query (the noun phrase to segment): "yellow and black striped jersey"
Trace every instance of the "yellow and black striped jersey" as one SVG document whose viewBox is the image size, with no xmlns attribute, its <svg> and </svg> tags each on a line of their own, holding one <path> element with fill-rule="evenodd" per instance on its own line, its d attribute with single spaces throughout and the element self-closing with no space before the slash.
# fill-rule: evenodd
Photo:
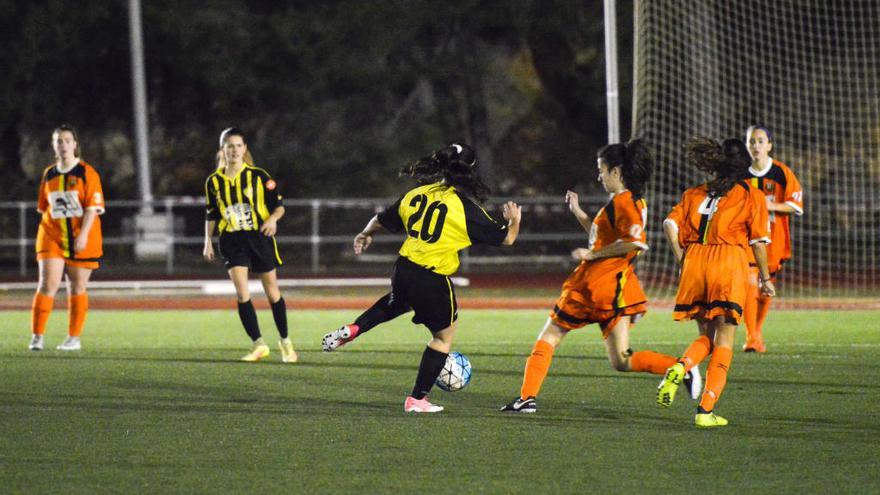
<svg viewBox="0 0 880 495">
<path fill-rule="evenodd" d="M 228 177 L 223 173 L 224 167 L 220 167 L 208 177 L 205 184 L 206 196 L 206 220 L 218 221 L 218 232 L 257 231 L 262 224 L 277 207 L 282 206 L 282 196 L 277 190 L 277 184 L 265 170 L 249 165 L 245 163 L 236 176 Z"/>
<path fill-rule="evenodd" d="M 412 189 L 396 202 L 378 214 L 378 220 L 385 228 L 393 232 L 405 232 L 407 237 L 398 253 L 412 262 L 441 275 L 450 275 L 456 272 L 459 266 L 459 251 L 475 243 L 479 243 L 500 246 L 507 235 L 507 226 L 497 222 L 481 207 L 468 197 L 460 194 L 452 187 L 438 182 Z"/>
</svg>

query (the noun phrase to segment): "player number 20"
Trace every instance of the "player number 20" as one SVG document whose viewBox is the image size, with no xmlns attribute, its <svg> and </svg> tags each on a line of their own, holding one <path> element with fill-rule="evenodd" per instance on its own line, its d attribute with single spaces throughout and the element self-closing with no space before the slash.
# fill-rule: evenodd
<svg viewBox="0 0 880 495">
<path fill-rule="evenodd" d="M 438 201 L 435 201 L 428 204 L 428 199 L 426 195 L 417 195 L 410 201 L 409 206 L 417 208 L 417 211 L 408 219 L 407 226 L 407 231 L 409 236 L 420 239 L 428 243 L 434 243 L 439 240 L 445 220 L 448 209 L 446 205 Z M 423 218 L 420 230 L 415 230 L 415 224 Z M 430 230 L 433 222 L 433 230 Z M 433 220 L 436 214 L 436 221 Z"/>
</svg>

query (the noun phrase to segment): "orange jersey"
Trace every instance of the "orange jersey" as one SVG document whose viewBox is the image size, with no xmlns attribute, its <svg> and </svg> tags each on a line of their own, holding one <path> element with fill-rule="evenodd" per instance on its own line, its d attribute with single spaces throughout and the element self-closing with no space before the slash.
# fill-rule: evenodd
<svg viewBox="0 0 880 495">
<path fill-rule="evenodd" d="M 695 318 L 706 319 L 724 316 L 738 323 L 741 318 L 746 295 L 748 272 L 749 244 L 769 241 L 769 218 L 765 200 L 761 192 L 742 180 L 721 197 L 712 197 L 706 184 L 689 189 L 683 194 L 682 199 L 673 209 L 665 221 L 678 227 L 678 240 L 685 250 L 675 308 L 673 315 L 676 320 Z"/>
<path fill-rule="evenodd" d="M 709 196 L 708 185 L 704 184 L 685 191 L 680 202 L 671 211 L 664 223 L 672 223 L 677 227 L 680 246 L 687 248 L 691 244 L 719 244 L 738 245 L 744 248 L 757 242 L 769 242 L 769 223 L 768 212 L 763 195 L 755 188 L 742 181 L 736 184 L 723 196 L 715 198 Z"/>
<path fill-rule="evenodd" d="M 620 315 L 637 315 L 645 312 L 646 297 L 632 266 L 640 250 L 648 249 L 645 230 L 647 207 L 644 199 L 635 199 L 629 190 L 617 194 L 598 212 L 591 225 L 590 238 L 590 248 L 595 251 L 618 242 L 631 242 L 639 247 L 623 256 L 611 257 L 581 262 L 564 283 L 562 292 L 550 316 L 562 328 L 577 328 L 590 323 L 600 323 L 604 330 L 609 330 Z"/>
<path fill-rule="evenodd" d="M 38 258 L 61 257 L 73 260 L 96 261 L 103 255 L 100 215 L 105 212 L 103 191 L 99 175 L 94 168 L 85 162 L 81 161 L 67 172 L 61 173 L 55 164 L 46 168 L 40 184 L 37 209 L 42 215 L 37 237 L 36 248 Z M 89 231 L 86 248 L 78 253 L 74 253 L 74 240 L 80 232 L 85 212 L 91 209 L 96 210 L 97 214 Z"/>
<path fill-rule="evenodd" d="M 759 171 L 753 167 L 749 168 L 750 177 L 749 182 L 760 191 L 769 199 L 776 203 L 783 203 L 792 207 L 795 215 L 799 216 L 803 214 L 803 192 L 800 183 L 790 168 L 778 160 L 771 159 L 769 166 Z M 791 214 L 775 212 L 771 212 L 769 216 L 770 222 L 770 235 L 771 243 L 767 246 L 768 264 L 773 272 L 777 270 L 781 263 L 791 258 L 791 243 L 790 222 Z M 751 261 L 755 262 L 752 256 Z"/>
</svg>

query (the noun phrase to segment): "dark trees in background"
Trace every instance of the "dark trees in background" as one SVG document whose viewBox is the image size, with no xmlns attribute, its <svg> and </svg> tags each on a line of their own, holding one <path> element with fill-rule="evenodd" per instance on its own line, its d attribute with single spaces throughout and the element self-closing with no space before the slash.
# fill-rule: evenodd
<svg viewBox="0 0 880 495">
<path fill-rule="evenodd" d="M 406 184 L 395 179 L 398 167 L 450 141 L 461 140 L 477 146 L 483 173 L 498 194 L 562 194 L 567 187 L 596 192 L 595 150 L 606 142 L 602 1 L 532 0 L 452 1 L 352 1 L 301 2 L 152 0 L 143 4 L 154 195 L 201 195 L 204 178 L 212 167 L 219 131 L 232 124 L 246 129 L 256 162 L 277 175 L 289 197 L 396 195 Z M 13 68 L 0 81 L 0 159 L 5 170 L 21 169 L 32 186 L 12 192 L 5 188 L 1 199 L 32 199 L 39 172 L 50 161 L 49 132 L 58 123 L 67 122 L 79 127 L 85 158 L 102 168 L 109 198 L 135 198 L 137 193 L 132 147 L 127 1 L 38 1 L 24 3 L 0 0 L 5 15 L 0 25 L 9 41 L 0 55 L 1 66 Z M 628 78 L 630 41 L 621 39 L 621 75 Z M 627 20 L 622 18 L 620 33 L 628 35 Z M 618 9 L 620 16 L 629 15 L 629 6 Z"/>
</svg>

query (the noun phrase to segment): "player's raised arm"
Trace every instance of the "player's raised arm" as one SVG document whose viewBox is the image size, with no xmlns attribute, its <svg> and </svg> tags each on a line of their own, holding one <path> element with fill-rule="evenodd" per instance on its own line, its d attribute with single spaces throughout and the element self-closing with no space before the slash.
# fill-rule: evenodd
<svg viewBox="0 0 880 495">
<path fill-rule="evenodd" d="M 512 201 L 507 201 L 503 207 L 503 217 L 508 221 L 507 234 L 502 244 L 505 245 L 513 245 L 519 233 L 521 218 L 521 207 Z"/>
</svg>

